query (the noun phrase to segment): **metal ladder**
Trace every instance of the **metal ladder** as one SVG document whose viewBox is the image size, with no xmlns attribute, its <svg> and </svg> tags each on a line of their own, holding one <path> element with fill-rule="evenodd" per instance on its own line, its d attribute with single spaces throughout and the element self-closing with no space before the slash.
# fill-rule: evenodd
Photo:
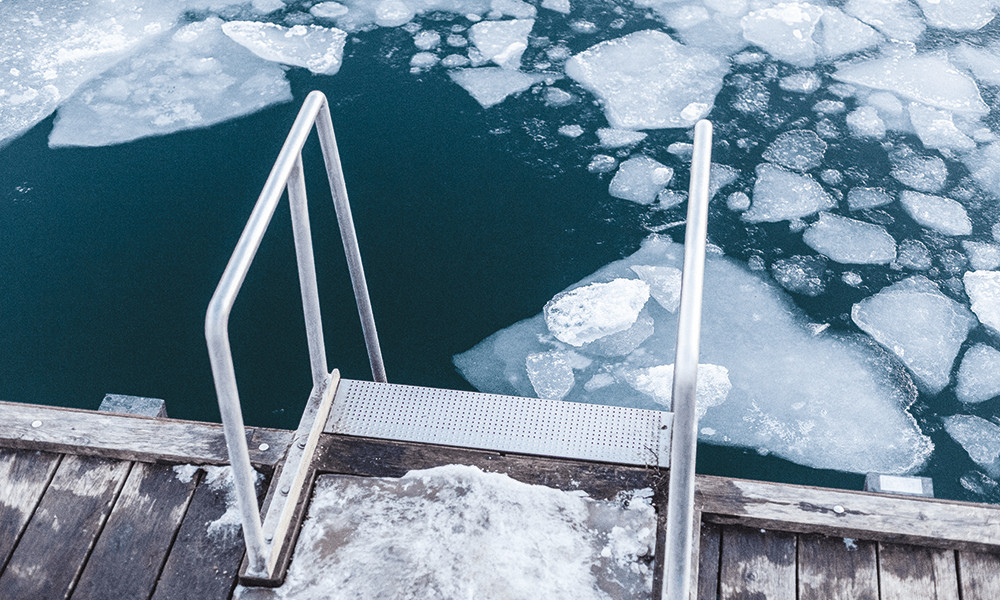
<svg viewBox="0 0 1000 600">
<path fill-rule="evenodd" d="M 383 363 L 327 100 L 320 91 L 309 93 L 280 152 L 209 305 L 206 317 L 206 336 L 248 557 L 240 580 L 251 584 L 281 585 L 294 538 L 290 528 L 295 512 L 303 509 L 313 454 L 322 432 L 530 454 L 670 468 L 666 555 L 661 598 L 685 598 L 689 595 L 694 504 L 695 453 L 697 440 L 695 402 L 712 131 L 709 121 L 699 121 L 695 129 L 673 389 L 673 412 L 668 412 L 387 384 Z M 262 521 L 257 501 L 228 334 L 228 321 L 234 302 L 285 189 L 288 193 L 313 383 L 311 394 L 282 466 Z M 317 130 L 362 325 L 374 382 L 341 380 L 336 370 L 328 373 L 302 164 L 302 149 L 314 126 Z"/>
</svg>

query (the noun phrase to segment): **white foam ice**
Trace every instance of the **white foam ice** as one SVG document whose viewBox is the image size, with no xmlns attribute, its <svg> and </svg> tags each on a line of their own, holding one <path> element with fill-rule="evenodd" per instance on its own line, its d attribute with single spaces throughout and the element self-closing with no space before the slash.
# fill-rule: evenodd
<svg viewBox="0 0 1000 600">
<path fill-rule="evenodd" d="M 725 402 L 707 409 L 701 423 L 703 441 L 766 450 L 780 457 L 814 467 L 860 472 L 907 472 L 922 466 L 933 446 L 904 408 L 916 397 L 907 374 L 863 336 L 842 336 L 814 330 L 808 318 L 797 309 L 782 290 L 746 269 L 746 265 L 710 252 L 706 262 L 701 362 L 726 367 L 732 387 Z M 678 317 L 655 303 L 647 303 L 642 311 L 654 319 L 653 333 L 626 357 L 605 357 L 578 346 L 571 349 L 594 360 L 590 366 L 576 373 L 577 383 L 564 400 L 652 408 L 661 407 L 651 397 L 638 391 L 623 378 L 626 371 L 672 364 Z M 525 370 L 525 356 L 568 347 L 552 336 L 541 314 L 498 332 L 469 351 L 454 357 L 457 368 L 476 388 L 494 393 L 529 395 L 534 392 Z M 681 268 L 684 248 L 663 237 L 651 236 L 634 255 L 611 264 L 569 288 L 584 289 L 593 284 L 635 277 L 635 266 Z M 624 293 L 616 302 L 626 305 L 630 295 Z M 608 309 L 636 313 L 621 307 Z M 611 295 L 601 294 L 610 303 Z"/>
<path fill-rule="evenodd" d="M 811 248 L 837 262 L 847 264 L 887 264 L 896 259 L 896 244 L 894 238 L 881 226 L 823 212 L 815 222 L 807 228 L 803 235 L 803 241 Z"/>
<path fill-rule="evenodd" d="M 917 103 L 912 103 L 907 107 L 910 121 L 924 146 L 928 148 L 941 149 L 968 150 L 976 148 L 976 144 L 974 140 L 960 130 L 954 123 L 953 116 L 950 112 Z"/>
<path fill-rule="evenodd" d="M 763 154 L 764 159 L 786 168 L 798 171 L 805 171 L 817 168 L 822 163 L 827 147 L 827 143 L 821 139 L 814 131 L 798 129 L 784 132 L 778 135 Z"/>
<path fill-rule="evenodd" d="M 826 290 L 829 270 L 825 259 L 818 256 L 803 256 L 798 255 L 776 260 L 772 265 L 771 270 L 772 276 L 777 283 L 790 292 L 815 297 L 823 294 Z"/>
<path fill-rule="evenodd" d="M 674 364 L 635 368 L 623 368 L 618 375 L 634 389 L 648 396 L 656 403 L 668 410 L 672 408 L 672 391 L 674 371 Z M 708 409 L 724 403 L 732 387 L 726 368 L 718 365 L 706 364 L 698 364 L 696 391 L 696 414 L 699 419 L 705 415 Z"/>
<path fill-rule="evenodd" d="M 743 213 L 742 219 L 749 222 L 774 222 L 808 216 L 835 207 L 835 200 L 809 175 L 794 173 L 768 163 L 763 163 L 756 168 L 757 177 L 753 191 L 752 205 L 749 210 Z"/>
<path fill-rule="evenodd" d="M 974 117 L 982 116 L 989 112 L 989 108 L 982 99 L 976 82 L 952 64 L 946 52 L 936 51 L 910 56 L 892 56 L 839 65 L 832 75 L 837 80 L 874 89 L 890 91 L 903 98 L 934 107 Z"/>
<path fill-rule="evenodd" d="M 342 63 L 343 51 L 346 40 L 346 33 L 336 28 L 313 25 L 297 25 L 289 28 L 272 23 L 249 21 L 229 21 L 222 25 L 222 32 L 231 39 L 249 50 L 262 59 L 289 65 L 303 67 L 314 73 L 332 75 L 338 72 Z"/>
<path fill-rule="evenodd" d="M 976 344 L 967 351 L 963 357 L 957 376 L 956 395 L 959 401 L 969 404 L 979 403 L 1000 396 L 1000 351 L 986 344 Z"/>
<path fill-rule="evenodd" d="M 943 419 L 945 430 L 968 453 L 969 457 L 989 475 L 995 478 L 1000 478 L 1000 426 L 979 417 L 971 415 L 954 415 Z"/>
<path fill-rule="evenodd" d="M 600 128 L 596 132 L 601 146 L 609 149 L 632 146 L 639 143 L 647 137 L 646 133 L 637 131 L 609 128 Z"/>
<path fill-rule="evenodd" d="M 886 134 L 886 126 L 877 109 L 871 106 L 864 105 L 857 108 L 846 116 L 846 122 L 849 130 L 854 137 L 880 139 L 884 138 Z"/>
<path fill-rule="evenodd" d="M 946 235 L 958 236 L 972 234 L 972 224 L 965 209 L 959 202 L 946 197 L 926 194 L 908 190 L 903 190 L 899 195 L 900 202 L 905 210 L 918 224 Z"/>
<path fill-rule="evenodd" d="M 650 296 L 650 287 L 642 280 L 618 278 L 607 282 L 597 282 L 558 294 L 546 304 L 543 311 L 547 328 L 557 339 L 569 345 L 578 347 L 609 335 L 628 330 L 635 322 Z"/>
<path fill-rule="evenodd" d="M 614 197 L 627 200 L 641 204 L 650 204 L 656 200 L 657 195 L 672 179 L 674 170 L 647 156 L 635 156 L 621 163 L 615 175 L 609 185 L 609 194 Z"/>
<path fill-rule="evenodd" d="M 848 0 L 844 7 L 844 11 L 877 29 L 891 39 L 906 42 L 914 42 L 922 36 L 926 27 L 923 19 L 918 9 L 908 0 Z"/>
<path fill-rule="evenodd" d="M 962 246 L 968 258 L 970 267 L 974 270 L 994 270 L 1000 267 L 1000 245 L 993 243 L 968 240 L 962 240 Z"/>
<path fill-rule="evenodd" d="M 997 3 L 993 0 L 916 0 L 928 22 L 931 27 L 943 28 L 962 31 L 980 29 L 989 23 L 996 15 L 996 9 Z"/>
<path fill-rule="evenodd" d="M 762 48 L 778 60 L 800 67 L 811 67 L 815 64 L 819 48 L 817 43 L 813 40 L 813 34 L 823 14 L 821 7 L 805 2 L 786 2 L 752 11 L 742 18 L 741 23 L 744 38 L 749 42 Z"/>
<path fill-rule="evenodd" d="M 502 102 L 508 97 L 524 91 L 536 84 L 554 77 L 554 74 L 532 73 L 527 73 L 505 69 L 498 67 L 456 68 L 448 72 L 450 78 L 468 92 L 484 108 L 488 108 Z"/>
<path fill-rule="evenodd" d="M 167 32 L 174 26 L 185 8 L 181 3 L 166 3 L 155 0 L 94 0 L 90 2 L 0 2 L 0 18 L 4 31 L 0 38 L 0 55 L 3 67 L 0 74 L 0 148 L 51 114 L 83 85 L 121 60 Z"/>
<path fill-rule="evenodd" d="M 469 39 L 482 54 L 486 58 L 501 67 L 507 69 L 516 70 L 520 68 L 520 60 L 527 47 L 528 36 L 534 26 L 535 21 L 531 19 L 515 19 L 511 20 L 493 21 L 486 20 L 475 23 L 469 30 Z"/>
<path fill-rule="evenodd" d="M 204 127 L 255 112 L 273 104 L 290 101 L 292 97 L 289 85 L 280 66 L 258 58 L 222 34 L 222 21 L 215 16 L 200 22 L 192 23 L 180 28 L 164 41 L 123 61 L 86 86 L 60 108 L 49 141 L 50 146 L 100 146 L 121 143 L 152 135 L 162 135 L 186 129 Z"/>
<path fill-rule="evenodd" d="M 971 301 L 971 308 L 982 324 L 996 334 L 1000 334 L 1000 271 L 969 271 L 964 274 L 963 278 L 965 290 Z"/>
<path fill-rule="evenodd" d="M 921 389 L 931 394 L 937 394 L 948 385 L 954 361 L 969 332 L 976 324 L 976 319 L 966 307 L 945 296 L 933 282 L 921 275 L 915 275 L 884 288 L 876 294 L 852 306 L 851 316 L 855 324 L 887 349 L 895 354 L 912 373 Z"/>
<path fill-rule="evenodd" d="M 833 59 L 871 48 L 878 45 L 884 39 L 877 31 L 868 25 L 832 6 L 825 6 L 823 10 L 819 29 L 814 36 L 820 48 L 820 53 L 824 59 Z"/>
<path fill-rule="evenodd" d="M 937 192 L 943 188 L 948 178 L 947 166 L 940 156 L 921 156 L 908 153 L 900 153 L 899 157 L 891 156 L 893 164 L 891 174 L 896 180 L 913 189 L 924 192 Z"/>
<path fill-rule="evenodd" d="M 601 42 L 574 56 L 566 62 L 566 74 L 600 99 L 611 127 L 631 130 L 682 127 L 689 127 L 710 112 L 729 65 L 714 53 L 682 45 L 662 31 L 645 30 L 632 33 L 620 38 Z"/>
<path fill-rule="evenodd" d="M 883 189 L 879 188 L 863 187 L 856 187 L 849 190 L 847 194 L 847 200 L 849 208 L 853 211 L 871 208 L 885 205 L 894 201 L 893 197 Z"/>
</svg>

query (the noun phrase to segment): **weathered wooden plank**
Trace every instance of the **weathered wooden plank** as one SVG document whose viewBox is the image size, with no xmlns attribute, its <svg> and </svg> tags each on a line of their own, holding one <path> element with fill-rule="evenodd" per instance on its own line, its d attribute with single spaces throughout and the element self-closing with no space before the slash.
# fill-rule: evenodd
<svg viewBox="0 0 1000 600">
<path fill-rule="evenodd" d="M 583 490 L 595 499 L 610 499 L 623 490 L 651 488 L 656 492 L 654 503 L 663 499 L 667 482 L 667 471 L 654 468 L 646 468 L 506 454 L 495 452 L 324 434 L 317 449 L 317 470 L 321 472 L 384 477 L 399 477 L 411 470 L 450 464 L 463 464 L 477 466 L 485 471 L 505 473 L 520 481 L 567 490 Z"/>
<path fill-rule="evenodd" d="M 881 600 L 960 600 L 955 556 L 955 551 L 903 544 L 880 543 L 878 553 Z"/>
<path fill-rule="evenodd" d="M 721 551 L 721 527 L 715 524 L 703 522 L 700 527 L 699 556 L 696 595 L 697 600 L 718 600 Z"/>
<path fill-rule="evenodd" d="M 958 563 L 962 600 L 997 600 L 1000 596 L 1000 554 L 974 553 L 962 551 L 958 553 Z"/>
<path fill-rule="evenodd" d="M 126 598 L 144 599 L 150 596 L 195 488 L 195 480 L 178 475 L 171 466 L 145 463 L 135 463 L 110 516 L 97 541 L 73 594 L 75 598 L 118 600 Z"/>
<path fill-rule="evenodd" d="M 774 531 L 764 531 L 736 526 L 723 527 L 721 539 L 720 596 L 721 600 L 796 600 L 796 538 L 794 534 Z"/>
<path fill-rule="evenodd" d="M 205 464 L 228 464 L 225 441 L 220 424 L 157 418 L 4 402 L 0 402 L 0 447 L 60 452 L 148 462 L 175 462 Z M 247 428 L 247 439 L 254 441 L 250 445 L 251 462 L 272 467 L 283 457 L 293 433 L 288 431 Z M 266 444 L 266 450 L 260 450 L 261 444 Z"/>
<path fill-rule="evenodd" d="M 36 598 L 55 599 L 67 597 L 103 525 L 130 468 L 130 463 L 97 458 L 68 455 L 63 458 L 0 579 L 0 598 Z"/>
<path fill-rule="evenodd" d="M 722 523 L 738 523 L 761 528 L 882 541 L 935 545 L 957 549 L 984 551 L 1000 549 L 1000 506 L 911 497 L 902 497 L 706 476 L 698 476 L 696 483 L 696 505 L 709 519 Z"/>
<path fill-rule="evenodd" d="M 879 600 L 878 575 L 876 543 L 812 534 L 800 534 L 798 542 L 798 578 L 799 600 Z"/>
<path fill-rule="evenodd" d="M 233 492 L 227 476 L 228 468 L 209 467 L 202 469 L 208 476 L 198 475 L 199 482 L 154 590 L 153 600 L 175 600 L 179 598 L 205 599 L 228 598 L 236 584 L 240 562 L 245 551 L 238 513 L 229 497 Z M 259 490 L 261 496 L 267 481 L 261 480 Z"/>
<path fill-rule="evenodd" d="M 40 452 L 6 450 L 0 449 L 0 571 L 1 573 L 36 508 L 60 460 L 60 455 Z"/>
</svg>

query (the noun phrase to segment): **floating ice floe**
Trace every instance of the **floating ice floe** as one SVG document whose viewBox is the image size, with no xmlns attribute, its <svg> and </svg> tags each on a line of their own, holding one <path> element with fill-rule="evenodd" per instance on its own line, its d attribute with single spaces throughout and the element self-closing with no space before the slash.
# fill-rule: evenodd
<svg viewBox="0 0 1000 600">
<path fill-rule="evenodd" d="M 601 146 L 609 149 L 632 146 L 639 143 L 647 137 L 646 133 L 637 131 L 609 128 L 599 128 L 596 132 Z"/>
<path fill-rule="evenodd" d="M 965 290 L 971 301 L 972 310 L 983 324 L 995 333 L 1000 334 L 1000 271 L 969 271 L 964 274 L 963 278 Z"/>
<path fill-rule="evenodd" d="M 559 340 L 569 345 L 578 347 L 606 336 L 627 330 L 634 324 L 650 296 L 649 285 L 640 280 L 619 278 L 605 283 L 594 283 L 559 294 L 544 306 L 545 321 L 549 331 Z"/>
<path fill-rule="evenodd" d="M 824 212 L 819 215 L 818 220 L 808 227 L 803 235 L 803 241 L 813 249 L 837 262 L 847 264 L 887 264 L 896 259 L 896 244 L 894 238 L 881 226 Z"/>
<path fill-rule="evenodd" d="M 546 352 L 528 355 L 525 361 L 526 371 L 535 393 L 536 397 L 558 400 L 563 398 L 572 388 L 575 383 L 574 369 L 586 368 L 591 361 L 574 352 L 553 350 Z"/>
<path fill-rule="evenodd" d="M 726 368 L 732 387 L 724 403 L 708 407 L 701 421 L 703 441 L 759 449 L 808 466 L 860 472 L 907 472 L 921 467 L 933 447 L 905 409 L 917 395 L 906 373 L 864 336 L 837 336 L 815 330 L 781 290 L 747 270 L 746 266 L 719 255 L 707 256 L 701 362 Z M 654 396 L 633 387 L 635 371 L 672 364 L 678 317 L 653 301 L 640 306 L 646 288 L 624 282 L 651 267 L 680 269 L 684 247 L 654 235 L 634 255 L 605 267 L 559 295 L 550 304 L 575 296 L 566 315 L 576 315 L 547 327 L 548 311 L 504 329 L 454 359 L 457 368 L 478 389 L 495 393 L 530 395 L 535 392 L 525 368 L 525 356 L 556 350 L 570 350 L 593 360 L 588 367 L 574 371 L 575 384 L 563 400 L 652 408 L 661 407 Z M 575 332 L 569 342 L 595 344 L 628 326 L 633 317 L 640 322 L 642 314 L 650 316 L 652 332 L 627 356 L 607 356 L 592 351 L 590 346 L 560 341 L 568 330 Z M 581 340 L 575 333 L 585 323 L 594 319 L 603 322 L 611 317 L 599 315 L 626 315 L 612 327 L 590 327 Z M 618 295 L 596 285 L 635 286 Z"/>
<path fill-rule="evenodd" d="M 954 64 L 969 70 L 981 84 L 993 86 L 1000 86 L 1000 50 L 995 46 L 984 48 L 969 45 L 964 43 L 960 43 L 949 51 L 949 55 Z"/>
<path fill-rule="evenodd" d="M 689 127 L 710 112 L 729 66 L 715 54 L 680 44 L 661 31 L 643 30 L 615 39 L 602 42 L 574 56 L 565 63 L 566 74 L 601 99 L 608 122 L 615 128 L 635 130 L 680 127 Z"/>
<path fill-rule="evenodd" d="M 969 260 L 970 267 L 974 270 L 994 270 L 1000 267 L 1000 245 L 987 242 L 980 242 L 969 240 L 962 240 L 962 246 Z"/>
<path fill-rule="evenodd" d="M 501 102 L 510 96 L 524 91 L 536 84 L 555 77 L 555 74 L 527 73 L 505 69 L 498 67 L 481 67 L 479 68 L 464 68 L 451 70 L 448 74 L 452 80 L 466 90 L 484 108 L 488 108 Z"/>
<path fill-rule="evenodd" d="M 988 24 L 996 15 L 996 2 L 992 0 L 916 0 L 928 22 L 929 26 L 957 30 L 978 30 Z"/>
<path fill-rule="evenodd" d="M 309 11 L 314 17 L 322 19 L 334 19 L 343 16 L 349 12 L 349 8 L 338 2 L 328 1 L 330 2 L 321 2 L 312 6 Z"/>
<path fill-rule="evenodd" d="M 813 40 L 813 34 L 824 10 L 818 6 L 803 2 L 787 2 L 752 11 L 741 19 L 744 39 L 762 48 L 778 60 L 800 67 L 811 67 L 815 64 L 818 52 L 818 45 Z"/>
<path fill-rule="evenodd" d="M 917 8 L 907 0 L 849 0 L 844 6 L 845 12 L 872 26 L 893 40 L 908 42 L 913 42 L 920 38 L 925 30 L 925 24 Z"/>
<path fill-rule="evenodd" d="M 995 478 L 1000 478 L 1000 426 L 979 417 L 968 415 L 954 415 L 943 419 L 945 430 L 956 442 L 960 444 L 974 462 L 984 469 L 987 474 Z"/>
<path fill-rule="evenodd" d="M 782 78 L 779 82 L 780 89 L 794 93 L 809 94 L 814 92 L 819 89 L 822 84 L 821 78 L 814 71 L 802 71 Z"/>
<path fill-rule="evenodd" d="M 790 292 L 815 297 L 824 293 L 829 276 L 829 271 L 826 259 L 819 256 L 792 256 L 787 258 L 776 260 L 772 265 L 771 270 L 772 276 L 777 283 Z"/>
<path fill-rule="evenodd" d="M 571 7 L 570 0 L 542 0 L 541 7 L 550 10 L 564 14 L 569 14 L 571 11 Z"/>
<path fill-rule="evenodd" d="M 917 240 L 908 239 L 900 242 L 897 249 L 897 258 L 896 265 L 903 268 L 918 271 L 926 271 L 932 267 L 932 259 L 928 248 L 921 242 Z"/>
<path fill-rule="evenodd" d="M 764 159 L 786 168 L 798 171 L 806 171 L 817 168 L 821 164 L 828 145 L 814 131 L 798 129 L 785 132 L 777 136 L 774 141 L 763 154 Z"/>
<path fill-rule="evenodd" d="M 791 172 L 776 166 L 765 163 L 756 168 L 757 176 L 753 191 L 753 201 L 749 210 L 743 213 L 742 219 L 749 222 L 774 222 L 808 216 L 835 207 L 835 201 L 811 176 Z"/>
<path fill-rule="evenodd" d="M 674 364 L 637 368 L 623 368 L 618 375 L 636 390 L 648 396 L 667 410 L 672 410 L 672 390 L 674 371 Z M 708 409 L 724 403 L 732 387 L 726 368 L 718 365 L 706 364 L 698 364 L 696 394 L 696 413 L 699 419 L 705 415 Z"/>
<path fill-rule="evenodd" d="M 945 296 L 933 282 L 920 274 L 893 284 L 854 305 L 851 312 L 852 320 L 864 331 L 897 356 L 913 374 L 919 386 L 928 393 L 936 394 L 948 385 L 953 364 L 963 342 L 976 323 L 976 319 L 966 307 Z"/>
<path fill-rule="evenodd" d="M 222 19 L 212 17 L 204 21 L 183 26 L 167 39 L 123 61 L 81 90 L 60 108 L 49 141 L 49 146 L 99 146 L 123 143 L 147 136 L 162 135 L 186 129 L 204 127 L 255 112 L 273 104 L 290 101 L 293 97 L 281 66 L 258 58 L 222 34 Z"/>
<path fill-rule="evenodd" d="M 338 29 L 312 25 L 297 25 L 290 28 L 271 23 L 248 21 L 232 21 L 222 24 L 222 32 L 231 39 L 249 50 L 262 59 L 289 65 L 303 67 L 317 74 L 333 75 L 340 70 L 346 37 L 346 33 Z"/>
<path fill-rule="evenodd" d="M 925 147 L 939 149 L 969 150 L 976 148 L 976 143 L 956 126 L 950 112 L 916 103 L 911 103 L 908 108 L 910 120 L 918 136 Z"/>
<path fill-rule="evenodd" d="M 609 194 L 614 197 L 632 201 L 641 204 L 650 204 L 656 200 L 657 195 L 671 180 L 674 172 L 672 168 L 666 166 L 647 156 L 635 156 L 621 163 L 609 186 Z"/>
<path fill-rule="evenodd" d="M 893 202 L 895 198 L 881 188 L 857 187 L 849 190 L 847 196 L 847 200 L 850 210 L 854 211 L 882 206 Z"/>
<path fill-rule="evenodd" d="M 820 23 L 820 29 L 814 37 L 820 45 L 821 53 L 825 59 L 830 59 L 861 51 L 878 45 L 884 39 L 877 31 L 868 25 L 834 7 L 827 6 L 823 8 L 823 12 Z"/>
<path fill-rule="evenodd" d="M 1000 396 L 1000 351 L 985 344 L 976 344 L 967 351 L 962 360 L 957 376 L 956 395 L 961 402 L 969 404 L 978 403 Z"/>
<path fill-rule="evenodd" d="M 947 166 L 939 156 L 916 156 L 907 149 L 902 152 L 897 152 L 891 155 L 893 166 L 891 174 L 896 180 L 905 185 L 921 192 L 937 192 L 943 188 L 947 180 L 948 174 Z"/>
<path fill-rule="evenodd" d="M 851 133 L 854 137 L 864 138 L 883 139 L 886 134 L 886 124 L 880 116 L 877 109 L 871 106 L 861 106 L 856 109 L 847 115 L 846 122 Z"/>
<path fill-rule="evenodd" d="M 947 235 L 969 235 L 972 231 L 972 224 L 964 207 L 958 201 L 945 197 L 905 190 L 899 193 L 899 201 L 908 214 L 920 225 Z"/>
<path fill-rule="evenodd" d="M 520 68 L 520 60 L 527 47 L 528 36 L 534 25 L 534 19 L 516 19 L 499 21 L 482 21 L 474 24 L 469 31 L 469 39 L 482 54 L 486 58 L 501 67 L 507 69 L 516 70 Z"/>
<path fill-rule="evenodd" d="M 649 286 L 651 296 L 659 305 L 669 312 L 675 312 L 679 306 L 682 276 L 682 272 L 676 268 L 668 266 L 634 265 L 630 269 Z"/>
</svg>

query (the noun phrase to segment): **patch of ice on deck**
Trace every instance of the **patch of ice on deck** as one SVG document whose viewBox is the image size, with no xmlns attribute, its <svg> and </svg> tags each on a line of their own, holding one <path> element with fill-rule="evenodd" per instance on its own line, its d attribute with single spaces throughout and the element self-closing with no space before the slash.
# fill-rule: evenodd
<svg viewBox="0 0 1000 600">
<path fill-rule="evenodd" d="M 905 210 L 918 224 L 947 235 L 969 235 L 972 231 L 972 224 L 964 207 L 958 202 L 947 197 L 925 194 L 904 189 L 899 195 L 900 202 Z"/>
<path fill-rule="evenodd" d="M 400 478 L 319 477 L 284 585 L 277 589 L 237 588 L 236 597 L 244 600 L 326 598 L 340 600 L 387 598 L 542 598 L 554 600 L 596 600 L 645 597 L 652 593 L 652 569 L 649 563 L 655 548 L 656 515 L 652 506 L 635 493 L 624 509 L 619 502 L 593 500 L 581 492 L 569 492 L 519 482 L 503 474 L 485 473 L 475 467 L 452 465 L 410 472 Z"/>
<path fill-rule="evenodd" d="M 916 0 L 928 22 L 929 26 L 962 31 L 980 29 L 993 20 L 996 14 L 996 0 Z"/>
<path fill-rule="evenodd" d="M 907 0 L 849 0 L 844 7 L 844 11 L 877 29 L 891 39 L 907 42 L 912 42 L 921 37 L 925 29 L 924 21 L 916 7 Z"/>
<path fill-rule="evenodd" d="M 647 156 L 635 156 L 621 163 L 609 186 L 609 194 L 614 197 L 627 200 L 641 204 L 650 204 L 656 199 L 657 195 L 672 179 L 674 170 Z"/>
<path fill-rule="evenodd" d="M 971 308 L 981 322 L 995 333 L 1000 334 L 1000 271 L 970 271 L 965 273 L 963 277 L 965 290 L 971 301 Z"/>
<path fill-rule="evenodd" d="M 966 352 L 963 358 L 957 375 L 956 396 L 963 403 L 980 403 L 1000 395 L 1000 351 L 986 344 L 977 344 Z"/>
<path fill-rule="evenodd" d="M 520 68 L 520 60 L 527 47 L 528 36 L 536 22 L 532 19 L 515 19 L 499 21 L 482 21 L 475 24 L 469 29 L 469 39 L 483 55 L 487 59 L 506 69 L 516 70 Z"/>
<path fill-rule="evenodd" d="M 742 219 L 749 222 L 774 222 L 808 216 L 835 207 L 835 200 L 811 176 L 791 172 L 771 164 L 765 163 L 756 167 L 757 177 L 754 187 L 752 204 L 749 210 L 743 213 Z"/>
<path fill-rule="evenodd" d="M 968 454 L 971 459 L 986 471 L 991 477 L 1000 478 L 1000 426 L 979 417 L 968 415 L 954 415 L 943 419 L 945 430 Z"/>
<path fill-rule="evenodd" d="M 504 101 L 507 97 L 525 91 L 534 85 L 552 77 L 552 74 L 532 73 L 526 73 L 495 67 L 483 67 L 479 68 L 467 68 L 450 70 L 448 74 L 453 81 L 465 89 L 485 109 Z"/>
<path fill-rule="evenodd" d="M 808 318 L 791 303 L 786 293 L 747 269 L 746 265 L 712 253 L 706 259 L 704 312 L 713 316 L 703 321 L 701 361 L 728 368 L 732 388 L 725 403 L 708 409 L 699 427 L 702 440 L 713 443 L 767 450 L 777 456 L 810 466 L 858 472 L 908 472 L 921 467 L 933 447 L 904 408 L 917 396 L 906 372 L 863 336 L 844 336 L 815 331 Z M 590 353 L 585 347 L 572 349 L 594 360 L 591 366 L 575 374 L 578 381 L 565 400 L 658 409 L 659 405 L 621 378 L 622 369 L 639 369 L 672 363 L 678 317 L 651 302 L 642 310 L 654 319 L 653 333 L 627 357 L 606 357 Z M 457 368 L 478 390 L 528 396 L 533 391 L 523 365 L 526 355 L 569 347 L 553 337 L 540 314 L 494 334 L 469 351 L 454 357 Z M 583 289 L 592 284 L 634 277 L 634 266 L 681 267 L 684 247 L 660 236 L 651 236 L 634 255 L 608 265 L 569 289 Z M 852 410 L 839 410 L 846 398 L 851 398 Z"/>
<path fill-rule="evenodd" d="M 639 368 L 624 368 L 619 375 L 634 389 L 648 396 L 667 410 L 671 410 L 674 364 Z M 699 364 L 697 373 L 696 396 L 696 414 L 699 419 L 703 417 L 709 408 L 724 403 L 732 387 L 726 368 L 718 365 L 708 364 Z"/>
<path fill-rule="evenodd" d="M 710 112 L 729 66 L 715 54 L 680 44 L 661 31 L 643 30 L 615 39 L 601 42 L 574 56 L 566 62 L 566 74 L 599 98 L 609 122 L 613 127 L 623 129 L 687 128 Z"/>
<path fill-rule="evenodd" d="M 572 346 L 579 346 L 628 329 L 634 324 L 650 296 L 650 286 L 641 280 L 619 278 L 605 283 L 595 283 L 558 294 L 544 306 L 545 321 L 549 330 L 557 339 Z"/>
<path fill-rule="evenodd" d="M 808 227 L 803 235 L 803 241 L 813 249 L 837 262 L 847 264 L 886 264 L 896 259 L 896 244 L 894 238 L 881 226 L 824 212 L 819 215 L 818 220 Z"/>
<path fill-rule="evenodd" d="M 936 394 L 948 385 L 953 364 L 963 342 L 976 323 L 976 319 L 966 307 L 945 296 L 933 282 L 921 275 L 916 275 L 886 287 L 876 294 L 854 305 L 851 312 L 852 319 L 860 328 L 893 353 L 909 368 L 921 388 L 931 394 Z"/>
<path fill-rule="evenodd" d="M 786 168 L 798 171 L 806 171 L 817 168 L 821 164 L 828 145 L 814 131 L 798 129 L 779 134 L 763 154 L 764 159 Z"/>
<path fill-rule="evenodd" d="M 292 100 L 290 87 L 280 66 L 258 58 L 226 37 L 221 31 L 222 19 L 212 17 L 207 20 L 186 25 L 162 42 L 125 60 L 85 87 L 60 108 L 49 141 L 50 147 L 71 146 L 100 146 L 122 143 L 148 136 L 166 134 L 186 129 L 204 127 L 252 113 L 274 104 Z"/>
<path fill-rule="evenodd" d="M 332 75 L 340 70 L 346 37 L 346 33 L 338 29 L 312 25 L 297 25 L 290 28 L 271 23 L 248 21 L 231 21 L 222 24 L 222 32 L 231 39 L 249 50 L 262 59 L 289 65 L 303 67 L 314 73 Z"/>
<path fill-rule="evenodd" d="M 208 486 L 210 490 L 217 494 L 224 494 L 226 511 L 215 520 L 206 524 L 206 531 L 209 537 L 216 538 L 220 537 L 231 538 L 239 535 L 242 527 L 239 508 L 237 502 L 234 481 L 231 466 L 212 466 L 178 465 L 173 468 L 178 479 L 184 483 L 190 483 L 199 471 L 204 471 L 205 475 L 202 485 Z M 254 486 L 259 486 L 263 479 L 262 475 L 254 469 Z"/>
</svg>

